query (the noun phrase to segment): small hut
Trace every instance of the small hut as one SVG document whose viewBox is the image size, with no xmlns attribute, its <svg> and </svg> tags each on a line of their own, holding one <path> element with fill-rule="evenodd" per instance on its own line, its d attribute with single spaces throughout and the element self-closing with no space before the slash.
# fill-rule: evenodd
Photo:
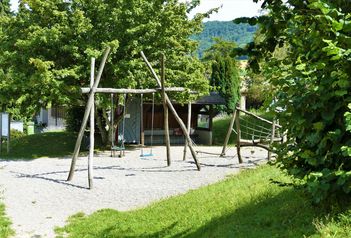
<svg viewBox="0 0 351 238">
<path fill-rule="evenodd" d="M 164 144 L 165 135 L 164 127 L 163 104 L 158 102 L 154 104 L 153 126 L 152 123 L 152 103 L 148 102 L 144 102 L 142 107 L 140 105 L 140 97 L 134 97 L 129 99 L 126 107 L 125 120 L 125 126 L 124 137 L 125 143 L 134 144 L 141 144 L 141 137 L 144 136 L 144 142 L 146 145 L 151 144 L 151 135 L 153 130 L 153 144 Z M 190 136 L 196 144 L 211 145 L 212 143 L 213 119 L 218 113 L 215 106 L 218 105 L 225 105 L 225 100 L 217 93 L 213 92 L 209 95 L 203 97 L 192 103 L 191 124 Z M 181 129 L 177 121 L 173 115 L 169 115 L 170 141 L 172 145 L 184 145 L 185 139 Z M 180 118 L 186 123 L 188 116 L 188 105 L 174 102 L 174 106 Z M 121 136 L 121 130 L 119 130 L 119 136 Z M 140 118 L 142 114 L 144 118 Z M 140 127 L 143 123 L 143 128 Z"/>
</svg>

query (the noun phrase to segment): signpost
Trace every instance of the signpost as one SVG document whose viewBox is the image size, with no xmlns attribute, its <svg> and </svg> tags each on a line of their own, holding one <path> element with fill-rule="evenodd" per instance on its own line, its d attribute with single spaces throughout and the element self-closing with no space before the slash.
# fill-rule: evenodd
<svg viewBox="0 0 351 238">
<path fill-rule="evenodd" d="M 1 143 L 3 138 L 6 138 L 7 144 L 7 153 L 11 152 L 10 151 L 10 124 L 11 120 L 10 115 L 9 113 L 0 113 L 0 154 L 2 151 L 2 143 Z"/>
</svg>

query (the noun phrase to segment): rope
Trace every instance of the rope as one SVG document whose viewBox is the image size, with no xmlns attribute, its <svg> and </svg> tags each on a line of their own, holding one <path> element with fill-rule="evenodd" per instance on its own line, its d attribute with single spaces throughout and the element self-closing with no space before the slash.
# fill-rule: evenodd
<svg viewBox="0 0 351 238">
<path fill-rule="evenodd" d="M 124 94 L 124 100 L 123 115 L 123 120 L 122 131 L 122 135 L 121 148 L 124 148 L 124 141 L 125 125 L 125 120 L 126 116 L 125 118 L 126 106 L 127 106 L 126 103 L 126 94 Z"/>
</svg>

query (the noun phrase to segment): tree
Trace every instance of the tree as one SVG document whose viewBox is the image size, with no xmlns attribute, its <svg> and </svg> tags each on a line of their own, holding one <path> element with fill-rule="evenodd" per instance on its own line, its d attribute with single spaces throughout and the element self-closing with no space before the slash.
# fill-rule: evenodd
<svg viewBox="0 0 351 238">
<path fill-rule="evenodd" d="M 208 91 L 208 83 L 203 73 L 204 68 L 201 62 L 191 56 L 197 45 L 195 41 L 190 40 L 189 36 L 201 30 L 201 21 L 206 16 L 200 14 L 189 20 L 186 15 L 188 8 L 193 7 L 194 2 L 190 4 L 180 3 L 176 0 L 132 0 L 128 1 L 120 0 L 77 0 L 73 1 L 55 0 L 40 1 L 36 0 L 22 0 L 20 4 L 18 13 L 8 22 L 4 24 L 4 29 L 7 39 L 0 42 L 1 48 L 4 53 L 1 57 L 0 66 L 7 76 L 1 83 L 1 94 L 3 98 L 0 103 L 6 107 L 19 109 L 21 114 L 29 117 L 34 115 L 39 108 L 54 104 L 65 105 L 75 105 L 84 103 L 85 99 L 79 92 L 80 87 L 89 85 L 89 62 L 91 57 L 99 58 L 107 45 L 113 46 L 113 52 L 105 69 L 100 86 L 105 87 L 147 88 L 156 86 L 145 65 L 140 58 L 140 51 L 144 51 L 157 69 L 160 52 L 164 52 L 167 57 L 167 86 L 180 86 L 199 91 L 200 95 Z M 99 113 L 97 121 L 108 121 L 107 112 L 109 105 L 108 97 L 99 95 L 97 105 Z M 176 95 L 178 100 L 185 100 L 190 96 L 186 93 Z M 107 137 L 104 125 L 100 125 L 100 130 L 104 141 Z"/>
<path fill-rule="evenodd" d="M 231 51 L 236 47 L 236 43 L 225 41 L 218 38 L 215 38 L 216 43 L 212 46 L 206 51 L 204 56 L 204 60 L 210 61 L 211 69 L 210 83 L 213 88 L 220 93 L 221 96 L 225 99 L 226 103 L 224 110 L 228 113 L 232 113 L 235 109 L 236 104 L 240 97 L 240 82 L 239 71 L 236 60 L 230 55 Z"/>
<path fill-rule="evenodd" d="M 251 55 L 252 64 L 257 70 L 261 59 L 270 59 L 260 69 L 269 80 L 275 88 L 275 98 L 272 108 L 283 127 L 288 131 L 288 141 L 277 148 L 278 157 L 277 162 L 279 166 L 293 176 L 303 181 L 316 202 L 333 198 L 347 198 L 351 192 L 351 155 L 350 151 L 351 141 L 349 107 L 351 100 L 351 20 L 350 16 L 351 8 L 351 2 L 339 0 L 315 0 L 301 1 L 290 0 L 286 1 L 265 1 L 262 7 L 270 13 L 268 15 L 250 19 L 246 18 L 239 19 L 238 22 L 245 22 L 253 24 L 260 23 L 264 39 L 260 44 L 250 44 L 245 52 Z M 285 55 L 281 57 L 274 57 L 275 52 L 286 47 Z"/>
<path fill-rule="evenodd" d="M 11 13 L 10 4 L 10 0 L 1 0 L 0 3 L 0 15 L 2 16 L 6 15 L 10 15 Z"/>
</svg>

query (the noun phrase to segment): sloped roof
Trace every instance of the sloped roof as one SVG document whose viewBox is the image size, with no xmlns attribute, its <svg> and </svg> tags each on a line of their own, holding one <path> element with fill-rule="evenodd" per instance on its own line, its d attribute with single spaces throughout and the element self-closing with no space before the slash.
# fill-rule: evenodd
<svg viewBox="0 0 351 238">
<path fill-rule="evenodd" d="M 211 92 L 210 95 L 204 96 L 199 99 L 192 104 L 207 105 L 225 105 L 225 99 L 217 92 Z"/>
</svg>

